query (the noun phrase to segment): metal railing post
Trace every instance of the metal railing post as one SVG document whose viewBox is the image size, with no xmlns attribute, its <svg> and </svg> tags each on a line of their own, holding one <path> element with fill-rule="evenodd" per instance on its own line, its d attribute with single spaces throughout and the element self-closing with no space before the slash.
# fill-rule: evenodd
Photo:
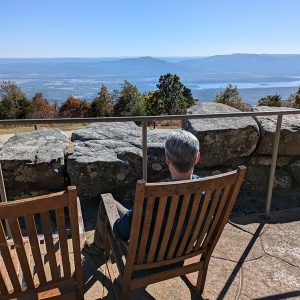
<svg viewBox="0 0 300 300">
<path fill-rule="evenodd" d="M 3 175 L 2 171 L 1 162 L 0 164 L 0 191 L 1 201 L 3 202 L 7 202 L 7 198 L 5 188 Z M 10 238 L 12 237 L 9 225 L 7 219 L 5 219 L 5 222 L 7 233 L 8 238 Z"/>
<path fill-rule="evenodd" d="M 280 133 L 282 121 L 282 114 L 279 114 L 277 117 L 276 131 L 274 140 L 272 158 L 271 169 L 269 179 L 268 191 L 267 195 L 266 208 L 266 215 L 269 216 L 270 214 L 272 198 L 273 187 L 277 162 L 278 151 L 280 138 Z"/>
<path fill-rule="evenodd" d="M 147 152 L 147 121 L 143 121 L 142 124 L 142 145 L 143 153 L 142 151 L 143 156 L 142 159 L 143 159 L 142 163 L 143 173 L 143 178 L 147 183 L 147 159 L 148 161 Z"/>
</svg>

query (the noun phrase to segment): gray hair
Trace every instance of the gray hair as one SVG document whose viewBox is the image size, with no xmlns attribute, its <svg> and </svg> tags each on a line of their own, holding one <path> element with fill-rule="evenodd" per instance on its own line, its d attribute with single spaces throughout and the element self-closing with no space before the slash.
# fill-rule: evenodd
<svg viewBox="0 0 300 300">
<path fill-rule="evenodd" d="M 197 157 L 197 153 L 199 152 L 199 142 L 197 138 L 191 133 L 183 130 L 176 130 L 168 135 L 167 139 L 165 143 L 165 152 L 168 157 L 178 172 L 185 173 L 189 171 L 194 167 L 195 161 Z"/>
</svg>

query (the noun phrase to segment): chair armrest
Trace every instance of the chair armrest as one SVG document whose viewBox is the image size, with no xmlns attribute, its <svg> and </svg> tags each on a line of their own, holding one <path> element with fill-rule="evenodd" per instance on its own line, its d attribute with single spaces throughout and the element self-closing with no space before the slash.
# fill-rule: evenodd
<svg viewBox="0 0 300 300">
<path fill-rule="evenodd" d="M 120 216 L 117 210 L 113 196 L 109 193 L 107 194 L 101 194 L 102 200 L 103 200 L 104 212 L 108 219 L 108 222 L 112 231 L 113 231 L 113 227 L 116 220 L 120 218 Z"/>
</svg>

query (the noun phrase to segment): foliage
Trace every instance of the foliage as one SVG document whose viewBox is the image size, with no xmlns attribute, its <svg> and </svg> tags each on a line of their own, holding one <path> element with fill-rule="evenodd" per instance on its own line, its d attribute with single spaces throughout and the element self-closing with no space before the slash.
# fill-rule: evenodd
<svg viewBox="0 0 300 300">
<path fill-rule="evenodd" d="M 269 106 L 280 107 L 282 104 L 282 100 L 280 95 L 276 94 L 274 95 L 268 95 L 259 99 L 258 104 L 260 106 Z"/>
<path fill-rule="evenodd" d="M 85 101 L 81 101 L 80 99 L 73 96 L 69 96 L 62 105 L 59 110 L 59 114 L 61 117 L 68 118 L 73 118 L 88 117 L 90 114 L 90 105 L 89 103 Z"/>
<path fill-rule="evenodd" d="M 292 107 L 295 108 L 300 109 L 300 85 L 296 93 L 292 94 L 289 98 L 289 102 L 290 101 Z"/>
<path fill-rule="evenodd" d="M 145 104 L 146 114 L 149 115 L 160 115 L 165 114 L 165 107 L 163 101 L 159 97 L 158 91 L 153 92 L 152 90 L 152 92 L 148 92 L 148 93 L 144 95 Z"/>
<path fill-rule="evenodd" d="M 240 110 L 243 111 L 247 111 L 249 110 L 247 105 L 243 100 L 238 91 L 237 86 L 234 86 L 230 84 L 228 84 L 225 90 L 222 92 L 216 95 L 215 102 L 225 104 Z"/>
<path fill-rule="evenodd" d="M 161 100 L 164 105 L 164 113 L 169 114 L 182 113 L 189 107 L 195 104 L 195 100 L 192 95 L 191 90 L 183 85 L 180 81 L 179 76 L 168 73 L 160 76 L 159 80 L 159 84 L 157 84 L 158 92 L 157 96 Z"/>
<path fill-rule="evenodd" d="M 32 108 L 31 103 L 26 97 L 26 96 L 16 84 L 15 82 L 9 81 L 2 81 L 0 84 L 0 119 L 18 118 L 19 119 L 28 118 L 32 112 Z"/>
<path fill-rule="evenodd" d="M 132 85 L 129 81 L 125 80 L 121 90 L 120 95 L 117 102 L 114 107 L 116 115 L 125 116 L 131 115 L 138 112 L 138 111 L 142 112 L 144 110 L 141 98 L 142 96 L 135 85 Z"/>
<path fill-rule="evenodd" d="M 112 116 L 113 114 L 113 102 L 111 96 L 108 91 L 105 85 L 102 85 L 101 89 L 96 98 L 92 101 L 91 106 L 91 112 L 92 116 L 100 117 L 103 116 Z"/>
<path fill-rule="evenodd" d="M 34 118 L 46 118 L 53 117 L 55 114 L 55 106 L 50 104 L 47 99 L 45 99 L 42 93 L 39 92 L 35 94 L 35 95 L 32 99 L 32 105 L 33 111 L 31 117 Z"/>
</svg>

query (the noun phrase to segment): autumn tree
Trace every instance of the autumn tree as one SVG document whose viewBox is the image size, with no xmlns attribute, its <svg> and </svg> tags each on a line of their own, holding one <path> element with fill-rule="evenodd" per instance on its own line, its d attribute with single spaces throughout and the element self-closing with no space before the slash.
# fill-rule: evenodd
<svg viewBox="0 0 300 300">
<path fill-rule="evenodd" d="M 88 102 L 80 100 L 79 98 L 73 96 L 69 96 L 61 106 L 59 110 L 59 116 L 66 118 L 73 118 L 88 117 L 90 114 L 90 105 Z"/>
<path fill-rule="evenodd" d="M 168 73 L 160 76 L 159 81 L 157 85 L 158 90 L 157 92 L 157 96 L 164 104 L 164 113 L 169 114 L 183 113 L 185 110 L 196 103 L 196 100 L 193 98 L 191 90 L 182 84 L 180 80 L 179 76 Z"/>
<path fill-rule="evenodd" d="M 27 118 L 31 115 L 32 111 L 32 106 L 30 101 L 26 97 L 26 96 L 16 84 L 15 82 L 11 81 L 2 81 L 0 84 L 0 118 L 3 119 L 15 118 L 22 119 Z"/>
<path fill-rule="evenodd" d="M 258 100 L 258 105 L 261 106 L 269 106 L 280 107 L 282 104 L 282 100 L 280 95 L 276 94 L 274 95 L 269 95 L 262 97 Z"/>
<path fill-rule="evenodd" d="M 229 84 L 224 91 L 216 95 L 215 102 L 225 104 L 240 110 L 243 111 L 248 111 L 249 109 L 247 105 L 243 100 L 243 99 L 239 93 L 237 87 L 230 84 Z"/>
<path fill-rule="evenodd" d="M 115 105 L 115 114 L 121 116 L 136 115 L 137 112 L 140 112 L 145 109 L 141 107 L 144 105 L 141 99 L 142 95 L 141 94 L 138 90 L 136 86 L 125 80 L 121 90 L 120 93 L 119 98 L 116 104 Z"/>
<path fill-rule="evenodd" d="M 92 101 L 91 106 L 91 112 L 92 116 L 100 117 L 103 116 L 112 116 L 114 107 L 113 106 L 113 102 L 111 96 L 108 91 L 105 85 L 102 85 L 100 92 L 98 93 L 96 98 Z"/>
<path fill-rule="evenodd" d="M 50 118 L 54 116 L 55 114 L 55 110 L 54 106 L 49 103 L 47 99 L 44 98 L 43 93 L 38 92 L 35 95 L 32 99 L 32 108 L 33 106 L 32 118 Z"/>
</svg>

